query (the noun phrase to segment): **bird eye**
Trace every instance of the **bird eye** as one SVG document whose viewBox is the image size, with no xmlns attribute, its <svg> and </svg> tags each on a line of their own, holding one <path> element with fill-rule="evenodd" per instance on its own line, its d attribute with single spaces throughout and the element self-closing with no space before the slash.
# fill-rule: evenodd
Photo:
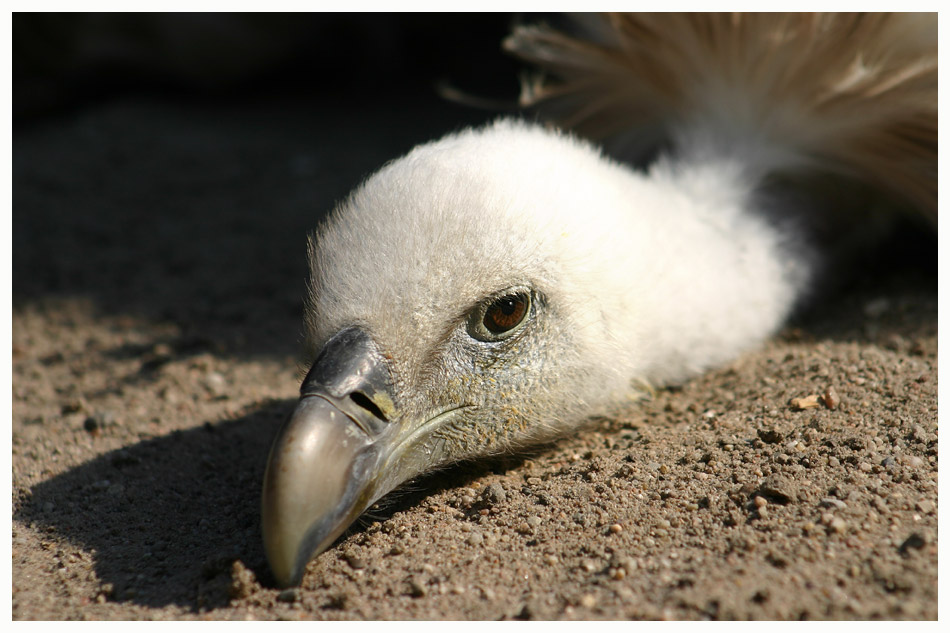
<svg viewBox="0 0 950 633">
<path fill-rule="evenodd" d="M 492 342 L 501 340 L 513 334 L 524 321 L 529 312 L 531 303 L 530 294 L 524 291 L 516 291 L 493 300 L 482 308 L 474 312 L 469 324 L 469 333 L 475 338 L 483 341 Z"/>
</svg>

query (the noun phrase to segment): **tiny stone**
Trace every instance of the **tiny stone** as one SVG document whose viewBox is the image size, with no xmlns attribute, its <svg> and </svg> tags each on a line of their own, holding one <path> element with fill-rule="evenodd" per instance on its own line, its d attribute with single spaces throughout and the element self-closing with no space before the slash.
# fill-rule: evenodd
<svg viewBox="0 0 950 633">
<path fill-rule="evenodd" d="M 414 597 L 424 597 L 427 593 L 426 587 L 414 577 L 410 577 L 409 580 L 410 594 Z"/>
<path fill-rule="evenodd" d="M 911 548 L 916 549 L 923 548 L 927 543 L 926 538 L 920 534 L 915 532 L 910 535 L 899 547 L 899 552 L 902 554 L 906 554 Z"/>
<path fill-rule="evenodd" d="M 597 600 L 595 596 L 591 594 L 586 594 L 581 597 L 580 601 L 580 605 L 586 608 L 594 608 L 597 604 Z"/>
<path fill-rule="evenodd" d="M 934 504 L 929 500 L 925 500 L 918 501 L 915 506 L 918 511 L 922 513 L 927 514 L 931 513 L 934 509 Z"/>
<path fill-rule="evenodd" d="M 822 396 L 822 401 L 828 409 L 835 409 L 840 402 L 840 398 L 833 386 L 828 386 L 825 390 Z"/>
<path fill-rule="evenodd" d="M 277 595 L 277 600 L 281 602 L 292 603 L 297 600 L 297 592 L 295 588 L 290 588 L 282 591 Z"/>
<path fill-rule="evenodd" d="M 609 572 L 609 577 L 614 580 L 623 580 L 626 576 L 626 571 L 622 568 L 611 568 Z"/>
<path fill-rule="evenodd" d="M 609 530 L 612 534 L 616 534 L 621 533 L 623 529 L 621 525 L 617 523 L 613 523 L 609 528 Z"/>
<path fill-rule="evenodd" d="M 227 395 L 227 382 L 223 375 L 217 372 L 210 372 L 205 379 L 205 386 L 210 393 L 215 396 Z"/>
<path fill-rule="evenodd" d="M 472 546 L 479 546 L 484 542 L 484 537 L 480 533 L 476 532 L 469 535 L 466 540 L 466 543 Z"/>
<path fill-rule="evenodd" d="M 762 497 L 757 495 L 755 496 L 753 501 L 755 506 L 760 509 L 765 507 L 768 503 L 766 499 Z"/>
<path fill-rule="evenodd" d="M 761 496 L 767 500 L 771 499 L 774 503 L 783 504 L 787 504 L 796 500 L 798 496 L 798 489 L 800 484 L 794 482 L 792 479 L 777 474 L 771 475 L 764 480 L 758 490 Z"/>
<path fill-rule="evenodd" d="M 493 483 L 485 488 L 482 493 L 482 499 L 492 505 L 503 503 L 506 501 L 507 497 L 505 490 L 499 483 Z"/>
<path fill-rule="evenodd" d="M 814 394 L 803 397 L 792 398 L 790 402 L 792 409 L 801 410 L 819 407 L 819 396 Z"/>
<path fill-rule="evenodd" d="M 830 529 L 836 533 L 843 533 L 846 529 L 847 525 L 845 521 L 838 517 L 834 517 L 829 524 Z"/>
<path fill-rule="evenodd" d="M 839 509 L 843 509 L 847 507 L 846 503 L 840 500 L 833 497 L 827 497 L 821 499 L 820 504 L 823 507 L 834 508 Z"/>
<path fill-rule="evenodd" d="M 906 460 L 906 464 L 913 468 L 918 468 L 924 464 L 923 459 L 915 455 L 910 455 Z"/>
<path fill-rule="evenodd" d="M 366 567 L 366 563 L 360 558 L 355 554 L 351 552 L 344 553 L 344 558 L 351 568 L 356 569 L 362 569 Z"/>
<path fill-rule="evenodd" d="M 80 399 L 68 402 L 61 407 L 61 412 L 64 414 L 74 413 L 82 411 L 85 407 L 85 403 L 83 399 Z"/>
</svg>

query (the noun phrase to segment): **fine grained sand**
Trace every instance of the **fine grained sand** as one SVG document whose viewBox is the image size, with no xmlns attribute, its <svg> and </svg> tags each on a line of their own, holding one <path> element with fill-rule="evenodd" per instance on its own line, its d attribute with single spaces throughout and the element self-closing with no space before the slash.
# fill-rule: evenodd
<svg viewBox="0 0 950 633">
<path fill-rule="evenodd" d="M 874 275 L 823 301 L 809 317 L 755 353 L 609 419 L 592 421 L 589 430 L 533 454 L 450 468 L 390 497 L 309 567 L 302 588 L 280 592 L 269 577 L 259 536 L 259 487 L 270 439 L 293 403 L 300 375 L 297 360 L 306 231 L 367 172 L 410 147 L 477 117 L 409 96 L 379 105 L 306 101 L 193 104 L 136 100 L 104 103 L 18 130 L 14 138 L 13 474 L 12 611 L 14 619 L 294 619 L 937 618 L 937 298 L 935 273 L 909 267 Z M 796 410 L 788 402 L 830 390 L 835 405 Z"/>
</svg>

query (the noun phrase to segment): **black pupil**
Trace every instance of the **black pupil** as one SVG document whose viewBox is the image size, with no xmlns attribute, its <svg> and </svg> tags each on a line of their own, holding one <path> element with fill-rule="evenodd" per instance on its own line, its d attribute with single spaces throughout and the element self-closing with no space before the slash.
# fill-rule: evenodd
<svg viewBox="0 0 950 633">
<path fill-rule="evenodd" d="M 504 297 L 494 302 L 485 313 L 484 324 L 487 329 L 493 333 L 501 333 L 510 330 L 519 324 L 524 317 L 527 309 L 527 301 L 525 297 L 518 295 Z"/>
</svg>

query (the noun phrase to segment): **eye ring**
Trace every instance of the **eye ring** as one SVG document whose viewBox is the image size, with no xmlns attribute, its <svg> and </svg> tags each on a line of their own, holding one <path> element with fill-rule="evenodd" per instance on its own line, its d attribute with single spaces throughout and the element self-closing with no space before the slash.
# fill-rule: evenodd
<svg viewBox="0 0 950 633">
<path fill-rule="evenodd" d="M 527 319 L 532 307 L 532 297 L 529 291 L 522 289 L 512 289 L 497 297 L 487 301 L 473 311 L 469 319 L 468 328 L 469 334 L 475 339 L 487 342 L 495 342 L 508 338 L 518 331 Z"/>
</svg>

